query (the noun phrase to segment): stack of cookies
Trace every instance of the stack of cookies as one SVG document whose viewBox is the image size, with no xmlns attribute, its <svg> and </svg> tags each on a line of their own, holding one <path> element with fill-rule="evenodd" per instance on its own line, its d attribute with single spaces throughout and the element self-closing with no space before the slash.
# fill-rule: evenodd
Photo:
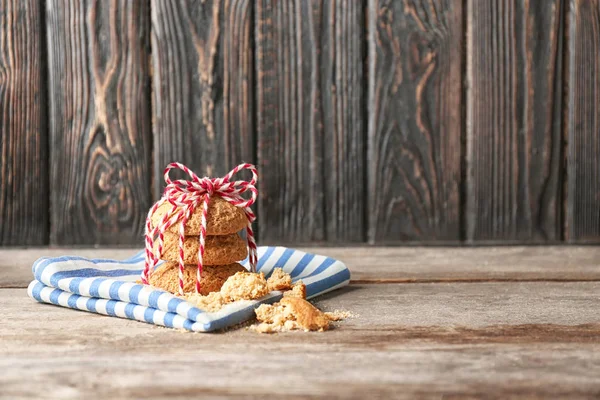
<svg viewBox="0 0 600 400">
<path fill-rule="evenodd" d="M 202 276 L 200 282 L 201 294 L 206 295 L 211 292 L 219 291 L 224 282 L 231 276 L 238 272 L 247 270 L 237 262 L 247 257 L 247 245 L 245 240 L 240 237 L 238 233 L 247 226 L 248 220 L 243 210 L 230 204 L 219 196 L 215 196 L 210 198 L 207 220 L 207 234 L 205 242 L 205 247 Z M 151 285 L 175 294 L 179 294 L 179 224 L 175 224 L 165 232 L 163 250 L 159 257 L 166 262 L 150 275 L 149 281 Z M 184 232 L 184 260 L 185 266 L 184 277 L 184 293 L 195 291 L 202 210 L 200 205 L 193 212 L 186 224 Z M 157 226 L 165 214 L 171 211 L 172 206 L 167 203 L 157 209 L 152 217 L 152 223 Z"/>
</svg>

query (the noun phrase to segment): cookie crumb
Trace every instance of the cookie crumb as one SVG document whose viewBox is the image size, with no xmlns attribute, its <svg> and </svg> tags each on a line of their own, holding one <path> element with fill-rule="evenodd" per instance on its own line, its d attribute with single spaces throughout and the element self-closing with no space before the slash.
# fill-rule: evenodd
<svg viewBox="0 0 600 400">
<path fill-rule="evenodd" d="M 262 323 L 250 326 L 249 329 L 255 331 L 259 333 L 274 333 L 291 331 L 296 330 L 303 330 L 301 326 L 295 321 L 289 320 L 280 325 L 266 323 Z"/>
<path fill-rule="evenodd" d="M 270 292 L 275 290 L 280 291 L 284 291 L 288 290 L 292 288 L 292 280 L 290 275 L 284 272 L 282 268 L 275 268 L 270 276 L 267 280 L 267 284 Z"/>
<path fill-rule="evenodd" d="M 299 280 L 292 286 L 291 290 L 285 291 L 283 295 L 285 297 L 294 297 L 304 299 L 306 299 L 306 287 L 303 282 Z"/>
<path fill-rule="evenodd" d="M 269 293 L 266 281 L 262 273 L 258 274 L 247 272 L 239 272 L 229 277 L 223 284 L 220 291 L 212 292 L 207 295 L 202 295 L 198 293 L 190 292 L 184 294 L 183 298 L 203 310 L 209 312 L 214 312 L 218 311 L 226 304 L 239 300 L 252 300 L 260 298 Z"/>
<path fill-rule="evenodd" d="M 283 297 L 277 304 L 263 304 L 256 308 L 255 312 L 258 322 L 248 328 L 260 333 L 271 333 L 304 330 L 305 331 L 322 331 L 329 330 L 329 321 L 336 321 L 355 316 L 349 312 L 337 310 L 330 312 L 322 312 L 306 300 L 306 287 L 302 281 L 298 281 L 292 284 L 290 275 L 278 267 L 267 281 L 262 273 L 238 272 L 227 279 L 219 291 L 203 295 L 196 293 L 187 293 L 182 297 L 204 311 L 211 312 L 219 311 L 226 304 L 240 300 L 253 300 L 264 296 L 274 290 L 284 290 Z"/>
<path fill-rule="evenodd" d="M 224 299 L 228 302 L 240 300 L 251 300 L 260 298 L 268 294 L 269 290 L 263 273 L 258 274 L 247 272 L 237 272 L 237 273 L 229 277 L 222 286 L 220 292 Z"/>
<path fill-rule="evenodd" d="M 348 311 L 336 310 L 332 311 L 334 312 L 325 312 L 325 314 L 330 321 L 338 321 L 349 318 L 355 318 L 359 316 Z"/>
<path fill-rule="evenodd" d="M 268 305 L 264 304 L 255 309 L 257 319 L 260 323 L 252 329 L 262 333 L 268 333 L 302 329 L 306 331 L 323 331 L 329 329 L 329 319 L 326 315 L 304 299 L 295 297 L 284 297 L 280 302 L 272 305 Z"/>
<path fill-rule="evenodd" d="M 205 311 L 210 312 L 214 312 L 218 311 L 222 308 L 225 303 L 224 299 L 220 292 L 212 292 L 207 295 L 202 295 L 198 293 L 186 293 L 184 296 L 185 300 L 193 304 L 197 307 Z"/>
</svg>

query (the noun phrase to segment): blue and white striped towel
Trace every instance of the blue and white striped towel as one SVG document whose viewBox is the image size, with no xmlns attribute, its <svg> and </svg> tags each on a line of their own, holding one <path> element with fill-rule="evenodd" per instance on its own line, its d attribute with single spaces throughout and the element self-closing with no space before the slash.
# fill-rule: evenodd
<svg viewBox="0 0 600 400">
<path fill-rule="evenodd" d="M 144 267 L 144 252 L 142 251 L 124 261 L 66 256 L 54 258 L 40 258 L 33 265 L 34 280 L 28 287 L 28 295 L 37 301 L 75 309 L 151 323 L 168 327 L 200 332 L 213 331 L 241 323 L 253 317 L 255 308 L 262 303 L 270 303 L 278 301 L 282 296 L 281 292 L 272 292 L 261 299 L 234 302 L 225 306 L 217 312 L 206 312 L 171 294 L 148 286 L 135 283 Z M 350 279 L 350 272 L 342 262 L 331 258 L 282 247 L 259 247 L 257 270 L 264 273 L 268 277 L 275 267 L 279 267 L 291 275 L 293 282 L 302 279 L 306 286 L 307 298 L 311 298 L 347 285 Z M 240 263 L 247 267 L 247 259 Z"/>
</svg>

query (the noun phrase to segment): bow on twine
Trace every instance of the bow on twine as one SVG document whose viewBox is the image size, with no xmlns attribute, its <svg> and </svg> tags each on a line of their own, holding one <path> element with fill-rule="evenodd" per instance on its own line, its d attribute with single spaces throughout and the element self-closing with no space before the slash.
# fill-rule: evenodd
<svg viewBox="0 0 600 400">
<path fill-rule="evenodd" d="M 202 273 L 206 234 L 207 218 L 209 203 L 212 196 L 217 195 L 236 207 L 242 208 L 248 220 L 246 231 L 250 267 L 252 272 L 256 272 L 257 248 L 251 224 L 256 218 L 250 207 L 256 200 L 258 192 L 255 186 L 258 179 L 256 167 L 251 164 L 240 164 L 222 178 L 200 178 L 192 171 L 181 163 L 170 163 L 164 171 L 164 179 L 167 184 L 163 196 L 150 210 L 146 219 L 145 240 L 145 268 L 141 276 L 143 284 L 149 284 L 148 279 L 163 251 L 165 231 L 175 224 L 179 223 L 179 292 L 183 295 L 184 281 L 184 231 L 187 221 L 198 205 L 203 204 L 199 239 L 198 266 L 195 287 L 198 293 L 200 289 L 200 281 Z M 173 206 L 163 217 L 156 227 L 152 227 L 152 216 L 159 207 L 167 202 Z M 170 169 L 180 169 L 189 175 L 191 180 L 182 179 L 173 181 L 169 178 Z M 237 180 L 231 181 L 232 177 L 239 172 L 246 169 L 253 173 L 250 181 Z M 251 192 L 251 197 L 247 199 L 243 198 L 242 193 Z M 157 237 L 158 245 L 156 250 L 154 244 Z"/>
</svg>

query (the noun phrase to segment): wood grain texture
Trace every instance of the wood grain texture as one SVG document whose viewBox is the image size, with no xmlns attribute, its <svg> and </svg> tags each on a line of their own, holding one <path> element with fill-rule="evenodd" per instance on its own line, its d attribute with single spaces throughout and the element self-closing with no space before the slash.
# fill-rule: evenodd
<svg viewBox="0 0 600 400">
<path fill-rule="evenodd" d="M 163 171 L 167 164 L 174 161 L 182 162 L 201 176 L 222 176 L 241 162 L 254 162 L 253 87 L 253 56 L 251 39 L 252 25 L 252 2 L 248 0 L 195 0 L 177 1 L 151 0 L 152 26 L 154 181 L 154 195 L 157 199 L 164 188 Z"/>
<path fill-rule="evenodd" d="M 306 251 L 326 255 L 343 261 L 350 269 L 352 282 L 398 282 L 407 283 L 430 282 L 545 281 L 600 281 L 600 269 L 597 264 L 600 257 L 600 248 L 595 247 L 571 246 L 567 247 L 557 246 L 504 246 L 502 247 L 473 247 L 469 248 L 447 247 L 398 247 L 376 248 L 364 247 L 360 248 L 311 248 Z"/>
<path fill-rule="evenodd" d="M 36 0 L 0 0 L 0 245 L 40 245 L 48 242 L 48 185 L 47 162 L 47 133 L 45 121 L 45 89 L 43 81 L 42 49 L 44 45 L 42 41 L 42 10 L 40 2 Z"/>
<path fill-rule="evenodd" d="M 566 132 L 567 148 L 567 175 L 565 235 L 568 242 L 600 242 L 600 0 L 575 0 L 570 2 L 568 45 L 568 95 Z"/>
<path fill-rule="evenodd" d="M 38 304 L 27 298 L 23 290 L 1 289 L 0 296 L 4 319 L 0 327 L 0 396 L 12 398 L 78 398 L 92 394 L 98 398 L 183 397 L 199 396 L 250 398 L 279 397 L 342 398 L 595 398 L 600 392 L 600 346 L 597 339 L 600 329 L 597 318 L 600 283 L 574 283 L 366 285 L 355 286 L 320 297 L 316 304 L 324 310 L 345 309 L 359 316 L 336 324 L 336 329 L 323 333 L 296 333 L 261 335 L 242 329 L 219 334 L 192 334 L 157 327 L 147 324 Z M 262 373 L 255 373 L 258 364 Z"/>
<path fill-rule="evenodd" d="M 335 0 L 285 1 L 259 0 L 256 7 L 257 133 L 257 156 L 260 169 L 263 173 L 259 205 L 260 225 L 260 237 L 263 242 L 307 242 L 311 241 L 348 242 L 364 240 L 365 186 L 363 88 L 364 11 L 360 1 Z"/>
<path fill-rule="evenodd" d="M 368 102 L 369 180 L 369 242 L 438 241 L 460 241 L 461 132 L 462 127 L 461 58 L 463 51 L 463 16 L 462 3 L 455 1 L 408 1 L 369 0 L 369 98 Z"/>
<path fill-rule="evenodd" d="M 600 247 L 584 246 L 504 246 L 502 247 L 477 247 L 471 248 L 441 247 L 390 247 L 382 248 L 362 247 L 300 248 L 304 251 L 327 256 L 343 261 L 351 271 L 352 283 L 362 282 L 383 283 L 388 282 L 407 283 L 430 282 L 543 281 L 600 281 L 600 269 L 597 264 L 600 257 Z M 77 248 L 32 248 L 28 249 L 0 249 L 0 287 L 26 288 L 32 279 L 31 268 L 34 261 L 41 257 L 57 257 L 63 255 L 72 255 L 90 258 L 125 259 L 136 253 L 140 249 L 106 248 L 101 249 Z"/>
<path fill-rule="evenodd" d="M 520 0 L 487 2 L 469 0 L 467 22 L 467 139 L 466 240 L 471 241 L 555 242 L 561 240 L 562 220 L 562 157 L 561 153 L 563 36 L 564 28 L 565 2 L 561 0 L 541 1 Z"/>
<path fill-rule="evenodd" d="M 352 285 L 315 298 L 311 302 L 324 311 L 345 310 L 355 315 L 333 326 L 340 327 L 324 334 L 273 335 L 275 343 L 293 341 L 310 345 L 321 341 L 324 345 L 335 343 L 335 336 L 350 339 L 348 332 L 385 331 L 392 333 L 405 329 L 426 327 L 476 329 L 499 327 L 516 327 L 524 325 L 554 325 L 558 327 L 574 327 L 585 325 L 600 332 L 598 316 L 600 282 L 509 282 L 443 283 L 390 284 L 366 284 Z M 141 322 L 121 319 L 39 303 L 27 296 L 26 289 L 0 289 L 0 300 L 5 318 L 0 328 L 0 338 L 19 342 L 32 341 L 31 346 L 13 346 L 14 351 L 34 354 L 45 346 L 42 338 L 35 342 L 25 336 L 39 334 L 40 326 L 24 323 L 29 320 L 42 322 L 49 341 L 65 333 L 65 326 L 80 327 L 79 333 L 88 339 L 80 345 L 93 345 L 99 341 L 103 344 L 129 347 L 128 343 L 116 344 L 118 336 L 131 339 L 147 337 L 134 351 L 143 351 L 146 346 L 154 347 L 149 334 L 173 344 L 171 348 L 164 346 L 163 352 L 179 352 L 194 356 L 193 347 L 189 349 L 182 345 L 191 341 L 184 336 L 191 336 L 201 345 L 212 340 L 218 345 L 231 340 L 220 334 L 182 332 Z M 241 329 L 233 329 L 226 333 L 239 337 L 266 337 Z M 532 342 L 549 340 L 553 336 L 546 333 L 537 338 L 532 334 L 527 340 Z M 501 342 L 507 339 L 499 336 L 487 340 Z M 588 338 L 593 342 L 600 346 L 597 338 Z M 9 351 L 12 347 L 4 347 L 0 351 Z M 174 338 L 176 332 L 182 339 Z"/>
<path fill-rule="evenodd" d="M 121 0 L 102 1 L 50 0 L 46 2 L 49 81 L 51 152 L 51 242 L 58 244 L 108 244 L 141 243 L 144 219 L 150 204 L 150 123 L 148 57 L 149 12 L 147 3 Z"/>
</svg>

